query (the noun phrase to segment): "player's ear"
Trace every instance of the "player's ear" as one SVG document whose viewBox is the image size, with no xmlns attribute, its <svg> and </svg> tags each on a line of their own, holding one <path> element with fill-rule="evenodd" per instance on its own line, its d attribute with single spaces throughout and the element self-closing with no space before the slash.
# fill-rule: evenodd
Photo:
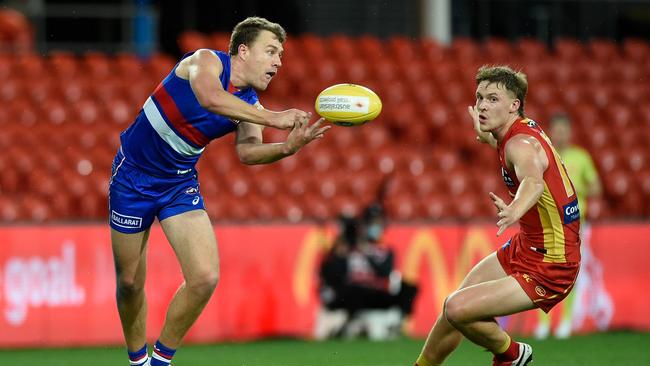
<svg viewBox="0 0 650 366">
<path fill-rule="evenodd" d="M 248 47 L 244 44 L 240 44 L 238 47 L 238 54 L 244 61 L 248 57 L 248 53 L 249 51 Z"/>
<path fill-rule="evenodd" d="M 510 112 L 513 113 L 517 113 L 521 104 L 520 100 L 515 98 L 511 104 Z"/>
</svg>

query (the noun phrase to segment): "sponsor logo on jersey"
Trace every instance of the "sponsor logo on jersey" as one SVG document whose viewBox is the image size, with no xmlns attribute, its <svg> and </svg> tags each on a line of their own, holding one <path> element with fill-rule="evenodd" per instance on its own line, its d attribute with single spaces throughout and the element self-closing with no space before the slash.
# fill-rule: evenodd
<svg viewBox="0 0 650 366">
<path fill-rule="evenodd" d="M 201 197 L 197 196 L 192 200 L 192 204 L 195 205 L 197 205 L 199 203 L 200 199 L 200 198 Z"/>
<path fill-rule="evenodd" d="M 111 222 L 115 225 L 119 227 L 136 229 L 141 228 L 142 224 L 142 218 L 133 216 L 124 215 L 112 210 L 111 213 Z"/>
<path fill-rule="evenodd" d="M 501 166 L 501 171 L 504 182 L 507 185 L 505 186 L 511 187 L 515 186 L 515 184 L 513 180 L 509 175 L 507 171 L 502 167 Z"/>
<path fill-rule="evenodd" d="M 546 296 L 547 292 L 546 291 L 543 287 L 538 285 L 538 286 L 535 287 L 535 291 L 538 295 L 542 297 Z"/>
<path fill-rule="evenodd" d="M 189 195 L 194 195 L 198 193 L 198 187 L 190 187 L 186 189 L 185 193 Z"/>
<path fill-rule="evenodd" d="M 575 200 L 564 206 L 563 207 L 563 220 L 564 224 L 569 224 L 576 220 L 580 217 L 580 213 L 577 199 L 575 199 Z"/>
<path fill-rule="evenodd" d="M 180 175 L 188 173 L 192 171 L 192 169 L 186 169 L 184 170 L 177 170 L 177 175 Z"/>
</svg>

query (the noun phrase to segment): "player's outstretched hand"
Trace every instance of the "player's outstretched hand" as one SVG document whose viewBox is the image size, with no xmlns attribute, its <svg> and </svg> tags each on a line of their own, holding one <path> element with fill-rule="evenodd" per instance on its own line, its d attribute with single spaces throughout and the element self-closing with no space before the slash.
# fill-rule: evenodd
<svg viewBox="0 0 650 366">
<path fill-rule="evenodd" d="M 480 126 L 479 118 L 479 114 L 475 106 L 468 106 L 468 112 L 472 120 L 474 129 L 477 135 L 476 140 L 482 143 L 486 143 L 496 148 L 496 141 L 492 135 L 488 132 L 481 131 Z"/>
<path fill-rule="evenodd" d="M 296 152 L 301 148 L 313 140 L 322 138 L 327 130 L 331 129 L 331 125 L 322 126 L 325 121 L 324 117 L 317 120 L 317 121 L 310 125 L 307 120 L 301 121 L 295 124 L 292 130 L 289 134 L 285 143 L 288 151 L 292 154 Z"/>
<path fill-rule="evenodd" d="M 497 237 L 501 235 L 505 229 L 517 222 L 519 219 L 513 209 L 502 200 L 502 199 L 492 192 L 489 192 L 489 195 L 497 209 L 498 220 L 496 225 L 499 227 L 499 231 L 497 233 Z"/>
<path fill-rule="evenodd" d="M 277 112 L 273 112 L 271 120 L 271 126 L 280 129 L 289 129 L 293 128 L 296 124 L 301 123 L 307 123 L 311 117 L 311 113 L 305 112 L 301 110 L 297 109 L 290 109 L 285 111 Z"/>
</svg>

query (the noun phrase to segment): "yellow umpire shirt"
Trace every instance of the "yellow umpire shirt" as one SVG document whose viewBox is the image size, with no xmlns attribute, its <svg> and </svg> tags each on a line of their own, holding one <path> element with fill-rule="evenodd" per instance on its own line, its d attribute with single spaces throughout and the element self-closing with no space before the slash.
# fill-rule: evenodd
<svg viewBox="0 0 650 366">
<path fill-rule="evenodd" d="M 598 179 L 598 174 L 592 159 L 588 152 L 584 148 L 573 145 L 565 149 L 559 152 L 559 153 L 566 167 L 577 194 L 580 211 L 581 221 L 584 222 L 587 211 L 587 203 L 586 196 L 587 189 L 590 184 Z"/>
</svg>

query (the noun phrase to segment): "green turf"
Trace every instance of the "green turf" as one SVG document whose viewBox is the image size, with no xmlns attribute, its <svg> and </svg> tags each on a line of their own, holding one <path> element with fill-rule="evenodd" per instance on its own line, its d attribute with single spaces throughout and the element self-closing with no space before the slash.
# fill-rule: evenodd
<svg viewBox="0 0 650 366">
<path fill-rule="evenodd" d="M 371 342 L 363 340 L 344 341 L 313 342 L 294 340 L 272 340 L 248 343 L 231 343 L 211 345 L 187 346 L 180 350 L 174 360 L 174 366 L 317 366 L 321 365 L 344 366 L 411 366 L 419 353 L 423 340 L 403 339 L 389 342 Z M 650 365 L 650 333 L 608 333 L 586 336 L 578 336 L 565 340 L 547 340 L 543 341 L 527 340 L 534 348 L 534 365 L 587 365 L 591 366 L 606 365 Z M 124 350 L 120 348 L 88 348 L 84 349 L 21 350 L 0 350 L 0 365 L 37 365 L 60 366 L 89 365 L 97 366 L 120 365 L 129 366 Z M 491 365 L 491 355 L 468 342 L 463 342 L 460 347 L 449 359 L 446 365 Z"/>
</svg>

